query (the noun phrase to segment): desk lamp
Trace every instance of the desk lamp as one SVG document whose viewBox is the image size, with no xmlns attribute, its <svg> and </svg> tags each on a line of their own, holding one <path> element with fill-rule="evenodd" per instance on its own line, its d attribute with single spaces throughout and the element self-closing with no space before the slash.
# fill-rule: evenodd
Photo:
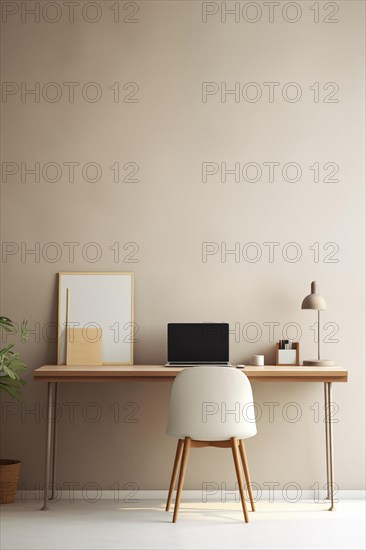
<svg viewBox="0 0 366 550">
<path fill-rule="evenodd" d="M 309 360 L 303 361 L 303 366 L 332 366 L 336 363 L 332 360 L 320 360 L 320 310 L 326 310 L 327 308 L 325 300 L 322 296 L 318 294 L 317 282 L 313 281 L 311 284 L 311 294 L 307 295 L 303 301 L 301 308 L 304 309 L 318 310 L 318 360 Z"/>
</svg>

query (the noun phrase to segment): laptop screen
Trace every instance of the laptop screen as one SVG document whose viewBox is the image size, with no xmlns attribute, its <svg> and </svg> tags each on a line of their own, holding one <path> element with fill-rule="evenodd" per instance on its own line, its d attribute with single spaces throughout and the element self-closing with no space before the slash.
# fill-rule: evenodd
<svg viewBox="0 0 366 550">
<path fill-rule="evenodd" d="M 229 323 L 168 323 L 168 362 L 205 362 L 210 363 L 229 362 Z"/>
</svg>

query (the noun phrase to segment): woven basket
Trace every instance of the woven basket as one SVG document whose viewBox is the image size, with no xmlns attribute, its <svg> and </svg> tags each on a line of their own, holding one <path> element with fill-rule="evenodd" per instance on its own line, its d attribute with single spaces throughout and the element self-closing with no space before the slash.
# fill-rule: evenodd
<svg viewBox="0 0 366 550">
<path fill-rule="evenodd" d="M 13 460 L 0 459 L 0 503 L 12 503 L 15 501 L 21 463 L 19 461 Z"/>
</svg>

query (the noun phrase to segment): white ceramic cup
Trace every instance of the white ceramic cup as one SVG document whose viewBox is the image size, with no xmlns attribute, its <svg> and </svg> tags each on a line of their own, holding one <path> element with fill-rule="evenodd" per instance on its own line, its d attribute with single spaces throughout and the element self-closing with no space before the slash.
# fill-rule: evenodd
<svg viewBox="0 0 366 550">
<path fill-rule="evenodd" d="M 252 365 L 255 366 L 264 366 L 264 355 L 253 355 L 252 360 Z"/>
</svg>

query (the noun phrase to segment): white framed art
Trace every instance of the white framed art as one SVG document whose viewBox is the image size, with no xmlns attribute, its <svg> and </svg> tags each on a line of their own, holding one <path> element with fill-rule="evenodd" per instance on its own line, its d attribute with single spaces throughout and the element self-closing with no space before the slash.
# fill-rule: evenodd
<svg viewBox="0 0 366 550">
<path fill-rule="evenodd" d="M 133 345 L 135 329 L 134 318 L 134 273 L 128 272 L 60 272 L 58 286 L 58 348 L 57 361 L 59 365 L 66 365 L 67 339 L 67 330 L 78 329 L 84 329 L 86 337 L 89 328 L 98 329 L 102 339 L 102 364 L 109 365 L 115 364 L 124 365 L 133 365 Z"/>
</svg>

